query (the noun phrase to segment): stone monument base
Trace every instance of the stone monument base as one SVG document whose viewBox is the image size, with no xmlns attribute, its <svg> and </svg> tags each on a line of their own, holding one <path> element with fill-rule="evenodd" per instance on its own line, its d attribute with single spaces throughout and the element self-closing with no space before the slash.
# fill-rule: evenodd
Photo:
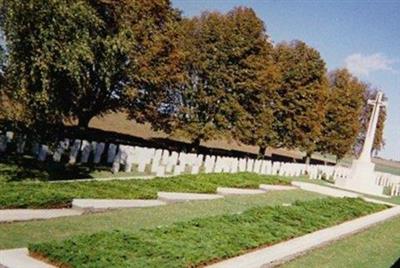
<svg viewBox="0 0 400 268">
<path fill-rule="evenodd" d="M 352 170 L 349 178 L 345 179 L 339 179 L 335 182 L 335 186 L 346 189 L 362 193 L 374 195 L 378 195 L 383 196 L 383 186 L 380 186 L 375 183 L 375 179 L 374 172 L 375 165 L 374 163 L 358 160 L 354 160 L 352 164 Z"/>
</svg>

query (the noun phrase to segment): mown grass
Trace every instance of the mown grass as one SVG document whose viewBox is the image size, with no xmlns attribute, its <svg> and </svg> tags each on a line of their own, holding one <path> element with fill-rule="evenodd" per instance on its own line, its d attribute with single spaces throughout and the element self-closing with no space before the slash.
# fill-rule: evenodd
<svg viewBox="0 0 400 268">
<path fill-rule="evenodd" d="M 327 268 L 348 267 L 357 268 L 400 267 L 400 252 L 399 248 L 400 242 L 400 217 L 396 218 L 370 228 L 360 233 L 344 239 L 340 240 L 320 249 L 316 249 L 309 253 L 283 265 L 282 268 L 318 268 L 322 267 Z"/>
<path fill-rule="evenodd" d="M 292 203 L 298 200 L 303 201 L 325 198 L 325 196 L 319 194 L 298 190 L 290 191 L 271 191 L 261 195 L 251 195 L 229 196 L 225 198 L 203 202 L 189 202 L 169 204 L 165 206 L 157 207 L 126 209 L 69 217 L 58 218 L 49 220 L 41 221 L 18 222 L 6 224 L 0 224 L 0 249 L 16 248 L 27 247 L 29 243 L 36 242 L 44 242 L 52 240 L 63 240 L 69 237 L 84 234 L 90 234 L 102 231 L 110 231 L 116 229 L 124 231 L 137 231 L 144 228 L 155 228 L 158 226 L 164 226 L 201 217 L 207 217 L 227 214 L 240 213 L 250 208 L 262 206 L 273 206 L 284 203 Z"/>
<path fill-rule="evenodd" d="M 59 183 L 37 182 L 16 182 L 0 183 L 0 209 L 9 208 L 43 208 L 66 207 L 70 206 L 73 198 L 91 198 L 114 199 L 156 199 L 158 191 L 183 192 L 206 193 L 215 193 L 218 187 L 258 188 L 260 184 L 289 184 L 289 181 L 277 176 L 267 176 L 250 173 L 223 174 L 218 174 L 181 175 L 176 177 L 162 178 L 157 178 L 149 180 L 134 180 L 93 181 L 87 182 Z"/>
<path fill-rule="evenodd" d="M 251 209 L 239 214 L 227 215 L 198 219 L 152 229 L 142 230 L 138 232 L 125 232 L 121 231 L 105 232 L 74 237 L 64 241 L 58 241 L 29 245 L 30 254 L 44 257 L 51 262 L 59 264 L 64 267 L 194 267 L 241 254 L 248 250 L 262 246 L 272 244 L 295 237 L 354 218 L 384 209 L 386 206 L 368 203 L 358 199 L 349 199 L 327 198 L 304 202 L 295 202 L 292 206 L 260 207 Z"/>
</svg>

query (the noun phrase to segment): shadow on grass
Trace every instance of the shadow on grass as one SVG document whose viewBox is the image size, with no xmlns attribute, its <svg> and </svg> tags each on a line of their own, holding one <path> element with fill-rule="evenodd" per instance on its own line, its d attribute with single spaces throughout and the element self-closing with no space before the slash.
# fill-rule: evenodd
<svg viewBox="0 0 400 268">
<path fill-rule="evenodd" d="M 41 162 L 30 156 L 20 156 L 12 155 L 12 156 L 0 158 L 0 181 L 13 182 L 17 181 L 32 180 L 48 181 L 55 180 L 68 180 L 88 178 L 92 178 L 91 173 L 95 171 L 109 171 L 110 167 L 105 166 L 85 165 L 75 164 L 77 165 L 67 165 L 65 161 L 58 163 L 51 161 Z"/>
</svg>

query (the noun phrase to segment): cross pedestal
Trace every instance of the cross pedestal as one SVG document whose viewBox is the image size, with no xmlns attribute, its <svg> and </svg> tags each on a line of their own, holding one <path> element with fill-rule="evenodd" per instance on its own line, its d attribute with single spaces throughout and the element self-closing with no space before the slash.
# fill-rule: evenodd
<svg viewBox="0 0 400 268">
<path fill-rule="evenodd" d="M 383 195 L 383 186 L 377 185 L 375 182 L 375 177 L 374 172 L 375 164 L 371 162 L 368 162 L 360 160 L 354 160 L 352 164 L 350 177 L 346 179 L 338 179 L 335 183 L 335 185 L 341 188 L 363 193 L 374 195 Z"/>
</svg>

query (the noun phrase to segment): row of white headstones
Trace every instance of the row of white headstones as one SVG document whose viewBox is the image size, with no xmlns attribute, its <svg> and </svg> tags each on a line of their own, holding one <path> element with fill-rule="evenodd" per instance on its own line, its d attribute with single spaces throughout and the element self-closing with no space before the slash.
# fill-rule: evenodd
<svg viewBox="0 0 400 268">
<path fill-rule="evenodd" d="M 60 162 L 63 155 L 68 154 L 68 162 L 72 165 L 77 163 L 79 157 L 79 163 L 86 164 L 90 160 L 95 164 L 99 164 L 104 156 L 107 163 L 112 165 L 111 172 L 116 173 L 122 171 L 127 172 L 131 172 L 135 165 L 138 172 L 145 173 L 146 171 L 161 177 L 167 174 L 178 175 L 185 173 L 195 174 L 202 173 L 222 173 L 251 172 L 268 175 L 277 175 L 293 177 L 307 176 L 311 179 L 325 179 L 333 181 L 339 178 L 349 178 L 351 170 L 345 167 L 339 166 L 315 165 L 308 165 L 301 163 L 292 163 L 274 162 L 267 160 L 261 160 L 249 158 L 241 158 L 221 156 L 207 155 L 171 151 L 137 146 L 109 144 L 106 152 L 106 144 L 103 142 L 90 142 L 86 140 L 73 140 L 66 139 L 59 142 L 56 149 L 52 152 L 47 145 L 41 145 L 37 144 L 33 149 L 33 153 L 39 161 L 46 161 L 51 155 L 54 162 Z M 386 173 L 376 172 L 376 183 L 390 188 L 390 195 L 400 195 L 400 177 Z M 0 153 L 5 152 L 7 145 L 13 138 L 13 134 L 7 133 L 0 137 Z M 21 153 L 24 152 L 25 140 L 17 142 L 17 152 Z"/>
</svg>

